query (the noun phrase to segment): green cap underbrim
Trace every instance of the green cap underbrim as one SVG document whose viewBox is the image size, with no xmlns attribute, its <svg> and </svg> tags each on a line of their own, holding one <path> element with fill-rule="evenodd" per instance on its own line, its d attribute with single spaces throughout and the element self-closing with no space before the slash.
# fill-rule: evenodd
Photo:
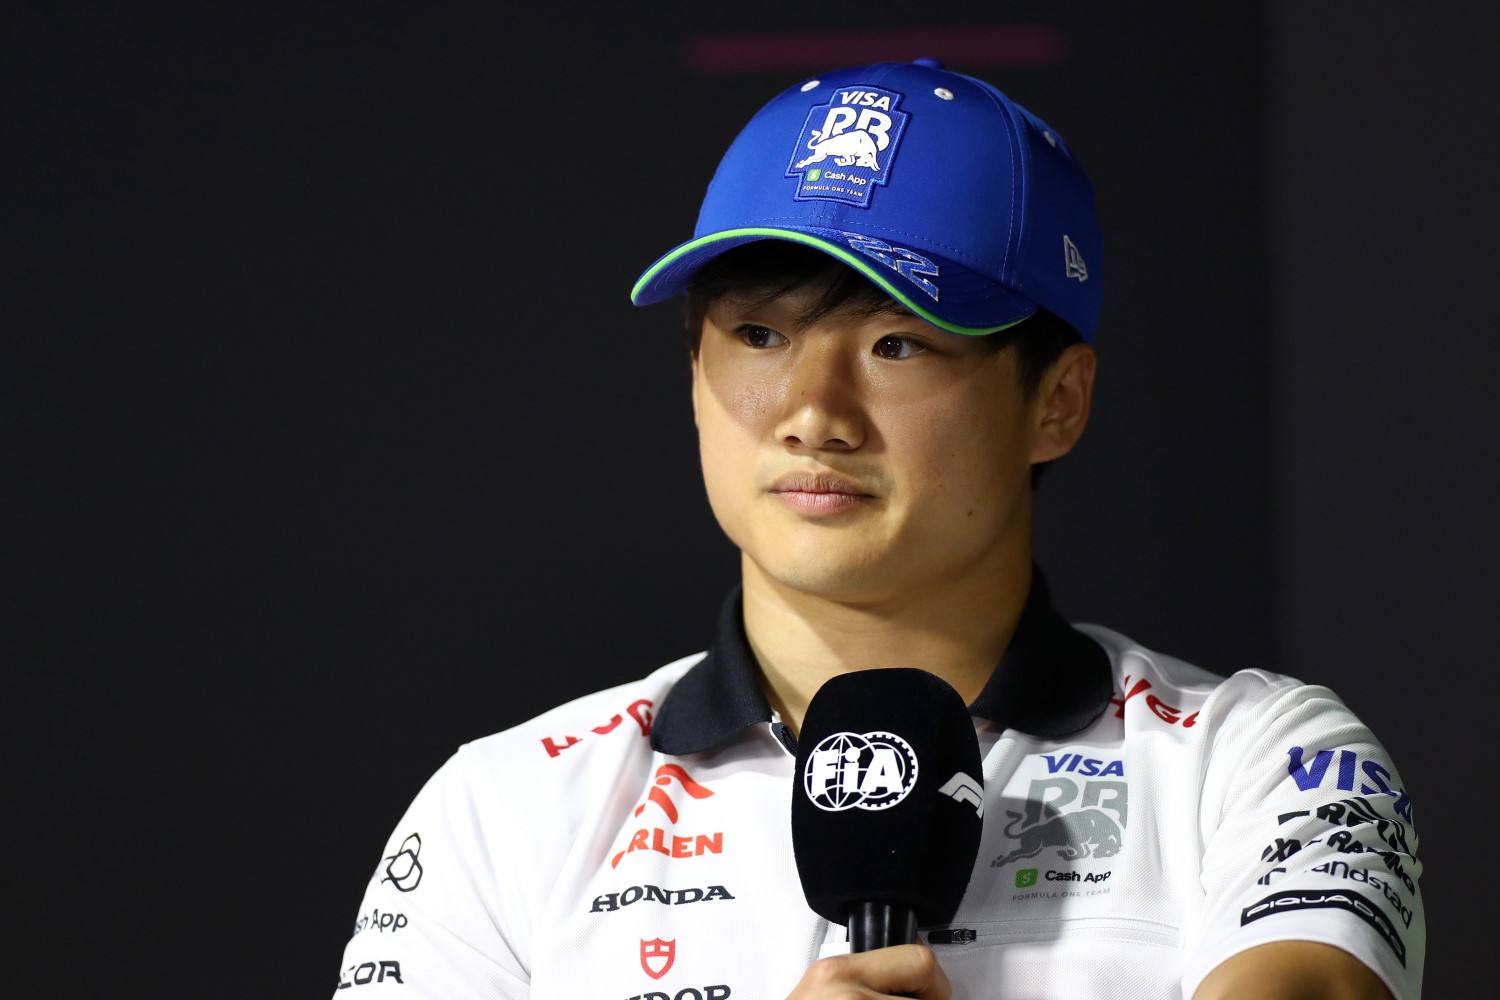
<svg viewBox="0 0 1500 1000">
<path fill-rule="evenodd" d="M 643 273 L 632 288 L 631 299 L 637 305 L 649 304 L 667 298 L 681 288 L 675 284 L 664 294 L 642 299 L 661 273 L 687 256 L 698 255 L 706 247 L 730 241 L 738 245 L 761 239 L 773 239 L 803 244 L 819 250 L 835 258 L 860 273 L 925 322 L 949 332 L 967 336 L 982 336 L 1009 328 L 1025 320 L 1029 315 L 996 326 L 972 327 L 959 325 L 934 314 L 902 287 L 893 282 L 889 271 L 837 244 L 808 233 L 785 229 L 752 227 L 728 230 L 700 237 L 676 247 L 657 261 Z M 716 253 L 704 255 L 699 266 L 716 256 Z"/>
</svg>

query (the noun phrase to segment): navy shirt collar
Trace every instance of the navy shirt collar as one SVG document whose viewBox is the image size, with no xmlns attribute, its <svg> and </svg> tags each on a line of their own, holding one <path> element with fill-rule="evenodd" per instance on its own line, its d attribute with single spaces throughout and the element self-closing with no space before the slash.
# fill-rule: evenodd
<svg viewBox="0 0 1500 1000">
<path fill-rule="evenodd" d="M 1040 571 L 1033 568 L 1031 587 L 1011 641 L 983 690 L 969 707 L 971 714 L 991 721 L 1003 729 L 1015 729 L 1041 738 L 1060 738 L 1085 729 L 1106 711 L 1114 688 L 1108 653 L 1093 639 L 1074 628 L 1053 609 L 1048 589 Z M 761 676 L 744 631 L 740 588 L 736 586 L 722 605 L 709 653 L 682 677 L 665 698 L 652 725 L 651 748 L 660 752 L 681 756 L 711 750 L 748 727 L 771 721 L 771 709 L 761 686 Z"/>
</svg>

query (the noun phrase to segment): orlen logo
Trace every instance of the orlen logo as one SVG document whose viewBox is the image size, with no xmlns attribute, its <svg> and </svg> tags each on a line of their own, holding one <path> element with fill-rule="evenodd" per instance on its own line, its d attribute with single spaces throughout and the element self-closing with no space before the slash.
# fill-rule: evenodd
<svg viewBox="0 0 1500 1000">
<path fill-rule="evenodd" d="M 659 827 L 637 829 L 624 849 L 611 856 L 611 868 L 617 867 L 624 855 L 640 850 L 649 850 L 676 858 L 701 856 L 705 853 L 720 854 L 723 848 L 723 832 L 687 836 L 676 836 Z M 634 815 L 640 817 L 648 806 L 654 805 L 665 815 L 669 824 L 675 824 L 679 817 L 678 807 L 667 791 L 675 783 L 691 799 L 706 799 L 715 793 L 693 780 L 685 769 L 675 764 L 665 764 L 658 767 L 655 773 L 654 783 L 645 800 L 636 807 Z"/>
<path fill-rule="evenodd" d="M 890 808 L 904 799 L 915 785 L 918 772 L 917 758 L 910 744 L 896 734 L 882 731 L 861 734 L 838 732 L 825 737 L 809 754 L 804 775 L 804 791 L 815 806 L 826 811 L 842 811 L 853 808 L 875 811 Z"/>
<path fill-rule="evenodd" d="M 655 804 L 665 813 L 671 823 L 676 823 L 679 817 L 676 806 L 664 789 L 670 786 L 675 780 L 690 797 L 700 799 L 712 796 L 713 792 L 694 781 L 682 767 L 673 764 L 659 766 L 656 772 L 655 785 L 650 791 L 645 802 L 641 803 L 634 811 L 634 815 L 640 817 L 648 804 Z"/>
</svg>

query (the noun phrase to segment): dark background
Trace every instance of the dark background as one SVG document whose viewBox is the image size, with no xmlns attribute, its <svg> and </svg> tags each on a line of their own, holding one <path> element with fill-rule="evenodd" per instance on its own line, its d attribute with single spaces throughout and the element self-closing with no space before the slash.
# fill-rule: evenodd
<svg viewBox="0 0 1500 1000">
<path fill-rule="evenodd" d="M 1482 850 L 1496 818 L 1485 742 L 1497 690 L 1485 643 L 1496 608 L 1496 275 L 1495 10 L 1419 14 L 1406 3 L 1238 4 L 1227 10 L 1177 0 L 1153 4 L 815 5 L 583 4 L 538 11 L 428 4 L 49 6 L 11 20 L 3 66 L 5 275 L 0 298 L 8 738 L 11 961 L 43 995 L 327 996 L 364 886 L 388 834 L 423 781 L 460 744 L 700 648 L 738 565 L 702 500 L 676 311 L 628 305 L 631 282 L 661 252 L 686 237 L 717 156 L 747 117 L 779 89 L 837 65 L 930 55 L 994 82 L 1060 129 L 1095 180 L 1107 250 L 1100 388 L 1089 435 L 1041 484 L 1036 548 L 1062 610 L 1223 673 L 1257 665 L 1333 686 L 1388 744 L 1416 801 L 1431 931 L 1427 995 L 1458 995 L 1486 946 Z M 727 45 L 746 59 L 731 69 L 702 57 Z M 993 31 L 994 53 L 960 42 Z"/>
</svg>

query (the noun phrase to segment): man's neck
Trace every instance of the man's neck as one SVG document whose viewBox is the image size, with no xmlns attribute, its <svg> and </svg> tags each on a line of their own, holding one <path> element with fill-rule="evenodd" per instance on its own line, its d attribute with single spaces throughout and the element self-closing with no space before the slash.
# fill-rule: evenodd
<svg viewBox="0 0 1500 1000">
<path fill-rule="evenodd" d="M 747 638 L 761 669 L 768 698 L 784 722 L 797 732 L 809 700 L 831 676 L 855 670 L 891 667 L 920 667 L 945 679 L 970 703 L 982 690 L 1011 639 L 1029 591 L 1032 564 L 1026 559 L 1013 559 L 990 572 L 928 590 L 916 598 L 852 603 L 803 592 L 766 577 L 749 559 L 743 559 L 743 614 Z"/>
</svg>

